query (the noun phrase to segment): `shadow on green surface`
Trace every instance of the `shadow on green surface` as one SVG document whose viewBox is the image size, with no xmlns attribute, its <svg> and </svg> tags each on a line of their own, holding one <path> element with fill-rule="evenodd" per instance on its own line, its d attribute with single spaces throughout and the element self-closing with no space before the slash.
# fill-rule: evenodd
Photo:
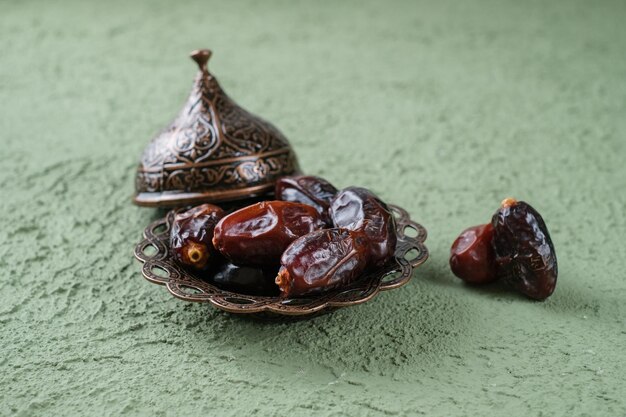
<svg viewBox="0 0 626 417">
<path fill-rule="evenodd" d="M 399 289 L 381 294 L 365 304 L 341 309 L 311 318 L 296 320 L 261 321 L 250 317 L 232 315 L 201 305 L 190 306 L 177 314 L 179 322 L 197 323 L 186 336 L 209 349 L 217 342 L 237 351 L 244 351 L 246 356 L 256 357 L 261 361 L 288 368 L 298 366 L 322 367 L 340 372 L 373 372 L 384 376 L 397 372 L 401 365 L 419 363 L 428 367 L 434 366 L 459 344 L 459 339 L 472 325 L 473 315 L 466 310 L 467 304 L 456 302 L 451 298 L 444 303 L 434 295 L 424 291 L 424 286 L 410 284 Z"/>
<path fill-rule="evenodd" d="M 561 313 L 580 313 L 581 309 L 587 309 L 592 313 L 597 312 L 602 300 L 594 292 L 592 286 L 582 287 L 578 285 L 579 279 L 572 278 L 570 272 L 564 269 L 559 276 L 556 289 L 552 296 L 543 301 L 532 300 L 521 294 L 513 291 L 503 283 L 498 281 L 485 285 L 474 285 L 465 283 L 458 279 L 447 269 L 442 267 L 438 268 L 430 264 L 419 271 L 420 279 L 433 285 L 445 288 L 450 291 L 467 292 L 486 297 L 491 300 L 509 303 L 522 303 Z"/>
</svg>

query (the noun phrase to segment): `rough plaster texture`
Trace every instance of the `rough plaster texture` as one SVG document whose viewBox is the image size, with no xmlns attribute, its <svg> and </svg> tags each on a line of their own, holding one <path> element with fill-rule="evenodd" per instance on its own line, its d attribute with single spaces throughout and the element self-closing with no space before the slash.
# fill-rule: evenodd
<svg viewBox="0 0 626 417">
<path fill-rule="evenodd" d="M 624 240 L 626 203 L 626 4 L 622 1 L 511 1 L 325 2 L 117 1 L 91 3 L 75 1 L 0 2 L 0 415 L 269 415 L 622 416 L 626 414 L 626 264 Z M 224 314 L 206 305 L 185 304 L 143 280 L 130 252 L 145 226 L 160 213 L 129 205 L 135 164 L 146 141 L 175 115 L 190 86 L 196 67 L 185 55 L 199 46 L 215 50 L 210 66 L 228 92 L 242 105 L 274 122 L 291 139 L 305 171 L 323 175 L 339 186 L 357 184 L 371 187 L 389 201 L 404 206 L 429 229 L 431 258 L 408 285 L 363 305 L 309 321 L 286 324 L 262 324 Z M 544 303 L 532 302 L 494 287 L 474 290 L 459 283 L 446 268 L 449 244 L 464 227 L 486 221 L 502 198 L 511 195 L 531 202 L 545 216 L 558 252 L 561 272 L 556 294 Z"/>
</svg>

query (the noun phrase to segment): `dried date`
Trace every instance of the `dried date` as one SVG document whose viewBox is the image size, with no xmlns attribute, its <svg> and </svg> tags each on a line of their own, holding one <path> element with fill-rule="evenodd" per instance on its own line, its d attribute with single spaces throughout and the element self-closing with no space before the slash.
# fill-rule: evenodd
<svg viewBox="0 0 626 417">
<path fill-rule="evenodd" d="M 215 226 L 225 213 L 221 208 L 210 204 L 205 204 L 193 208 L 187 211 L 175 215 L 170 234 L 170 246 L 176 260 L 183 264 L 199 270 L 206 269 L 210 264 L 211 258 L 216 255 L 212 242 L 213 234 Z"/>
<path fill-rule="evenodd" d="M 370 244 L 370 260 L 373 266 L 381 266 L 394 256 L 397 241 L 395 220 L 387 205 L 368 189 L 357 187 L 348 187 L 337 194 L 331 203 L 330 214 L 335 227 L 344 228 L 354 231 L 364 233 Z"/>
<path fill-rule="evenodd" d="M 494 234 L 493 227 L 490 223 L 488 224 L 471 227 L 463 231 L 454 242 L 451 248 L 451 253 L 449 262 L 452 272 L 463 281 L 474 284 L 482 284 L 491 282 L 496 280 L 495 255 L 492 243 Z"/>
<path fill-rule="evenodd" d="M 318 293 L 345 285 L 355 280 L 367 267 L 369 255 L 369 243 L 364 234 L 355 232 L 345 229 L 334 228 L 317 231 L 304 236 L 293 242 L 286 250 L 282 256 L 281 261 L 282 266 L 275 280 L 280 289 L 282 296 L 295 297 Z"/>
<path fill-rule="evenodd" d="M 515 289 L 533 299 L 542 300 L 550 296 L 555 289 L 558 272 L 556 253 L 550 236 L 544 221 L 539 213 L 527 203 L 506 198 L 492 218 L 494 233 L 493 245 L 495 250 L 495 260 L 498 276 Z"/>
<path fill-rule="evenodd" d="M 337 193 L 337 189 L 327 181 L 319 177 L 313 176 L 290 176 L 281 178 L 276 182 L 275 189 L 275 195 L 278 200 L 296 202 L 313 206 L 329 225 L 331 221 L 328 211 L 331 201 Z"/>
<path fill-rule="evenodd" d="M 225 290 L 243 294 L 266 296 L 275 296 L 279 294 L 279 290 L 274 281 L 276 276 L 277 268 L 262 268 L 247 266 L 238 266 L 228 262 L 225 262 L 216 270 L 211 279 L 215 285 Z"/>
<path fill-rule="evenodd" d="M 296 239 L 313 231 L 321 229 L 326 226 L 319 213 L 311 206 L 299 203 L 280 201 L 265 201 L 243 208 L 224 217 L 215 228 L 213 240 L 214 247 L 233 263 L 239 265 L 278 265 L 283 251 Z"/>
</svg>

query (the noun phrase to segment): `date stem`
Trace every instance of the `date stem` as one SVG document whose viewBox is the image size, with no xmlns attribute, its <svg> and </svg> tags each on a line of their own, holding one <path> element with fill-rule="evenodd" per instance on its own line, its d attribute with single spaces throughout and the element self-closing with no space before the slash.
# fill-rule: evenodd
<svg viewBox="0 0 626 417">
<path fill-rule="evenodd" d="M 514 198 L 508 197 L 510 198 L 505 198 L 501 203 L 501 207 L 504 208 L 508 208 L 513 206 L 517 204 L 517 200 Z"/>
</svg>

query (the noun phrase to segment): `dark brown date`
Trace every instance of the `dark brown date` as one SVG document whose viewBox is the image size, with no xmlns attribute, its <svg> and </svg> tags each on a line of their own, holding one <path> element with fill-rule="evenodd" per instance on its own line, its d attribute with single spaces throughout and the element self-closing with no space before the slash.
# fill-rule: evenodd
<svg viewBox="0 0 626 417">
<path fill-rule="evenodd" d="M 491 220 L 494 230 L 494 238 L 493 243 L 495 251 L 498 276 L 515 289 L 533 299 L 542 300 L 550 296 L 553 292 L 557 283 L 558 268 L 555 250 L 546 226 L 540 214 L 527 203 L 506 198 Z"/>
<path fill-rule="evenodd" d="M 293 242 L 282 255 L 281 262 L 282 266 L 275 281 L 279 287 L 283 296 L 296 297 L 322 292 L 345 285 L 355 280 L 364 271 L 368 264 L 369 252 L 368 242 L 364 234 L 342 229 L 335 228 L 316 231 L 302 237 Z"/>
<path fill-rule="evenodd" d="M 482 284 L 491 282 L 496 280 L 495 254 L 492 243 L 493 237 L 493 225 L 489 224 L 471 227 L 463 231 L 454 242 L 451 248 L 451 253 L 449 262 L 452 272 L 458 277 L 464 281 L 473 284 Z"/>
<path fill-rule="evenodd" d="M 290 176 L 281 178 L 276 182 L 275 189 L 275 195 L 278 200 L 296 202 L 313 206 L 329 225 L 331 221 L 328 211 L 331 201 L 338 191 L 334 186 L 322 178 L 314 176 Z"/>
<path fill-rule="evenodd" d="M 170 245 L 175 258 L 179 262 L 183 264 L 199 270 L 205 269 L 209 266 L 211 258 L 216 255 L 212 242 L 214 227 L 225 214 L 221 208 L 210 204 L 205 204 L 193 208 L 187 211 L 175 215 L 170 234 Z"/>
<path fill-rule="evenodd" d="M 225 290 L 243 294 L 266 296 L 275 296 L 279 294 L 279 290 L 274 281 L 278 267 L 268 268 L 261 268 L 246 266 L 238 266 L 231 263 L 225 262 L 216 270 L 211 280 L 216 286 Z"/>
<path fill-rule="evenodd" d="M 325 224 L 317 211 L 313 207 L 299 203 L 279 201 L 265 201 L 243 208 L 224 217 L 215 228 L 213 240 L 214 247 L 233 263 L 239 265 L 278 265 L 282 254 L 289 244 L 299 237 L 323 228 Z"/>
<path fill-rule="evenodd" d="M 397 241 L 395 220 L 386 204 L 370 191 L 364 188 L 356 187 L 348 187 L 337 194 L 331 204 L 330 213 L 335 227 L 342 228 L 364 233 L 370 242 L 370 260 L 373 266 L 381 266 L 394 256 Z"/>
</svg>

